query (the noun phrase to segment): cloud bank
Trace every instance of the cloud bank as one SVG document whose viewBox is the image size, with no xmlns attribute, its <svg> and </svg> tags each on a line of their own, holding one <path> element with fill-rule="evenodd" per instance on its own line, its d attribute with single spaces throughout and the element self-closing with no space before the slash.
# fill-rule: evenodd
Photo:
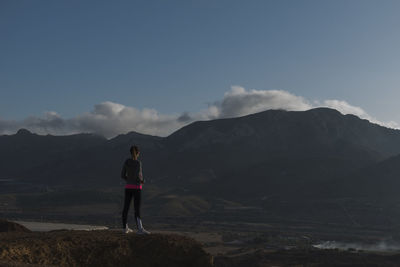
<svg viewBox="0 0 400 267">
<path fill-rule="evenodd" d="M 169 114 L 161 114 L 155 109 L 144 109 L 140 110 L 135 108 L 108 101 L 95 105 L 92 111 L 84 113 L 72 118 L 63 118 L 54 111 L 47 112 L 42 116 L 32 116 L 20 121 L 5 120 L 0 118 L 0 134 L 13 134 L 22 127 L 39 134 L 63 135 L 81 133 L 96 133 L 109 138 L 132 131 L 150 135 L 165 136 L 194 121 L 237 117 L 272 109 L 281 109 L 291 111 L 303 111 L 318 107 L 327 107 L 335 109 L 344 114 L 352 114 L 375 123 L 391 128 L 400 128 L 396 122 L 381 122 L 371 116 L 360 107 L 354 106 L 345 101 L 333 100 L 315 101 L 311 102 L 303 97 L 295 95 L 283 90 L 248 90 L 239 86 L 232 86 L 231 90 L 225 93 L 222 99 L 211 104 L 205 109 L 195 113 Z"/>
</svg>

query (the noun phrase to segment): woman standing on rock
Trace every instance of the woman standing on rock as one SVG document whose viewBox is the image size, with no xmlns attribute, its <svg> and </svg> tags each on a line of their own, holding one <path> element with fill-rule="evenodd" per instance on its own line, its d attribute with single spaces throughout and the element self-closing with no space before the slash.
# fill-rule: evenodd
<svg viewBox="0 0 400 267">
<path fill-rule="evenodd" d="M 150 232 L 146 231 L 143 227 L 140 214 L 141 200 L 141 192 L 144 181 L 142 173 L 142 164 L 138 159 L 140 152 L 138 146 L 131 146 L 130 151 L 132 157 L 127 159 L 124 163 L 121 174 L 121 177 L 126 181 L 124 206 L 122 214 L 123 230 L 126 234 L 134 231 L 128 227 L 127 220 L 128 216 L 128 212 L 132 198 L 133 197 L 134 201 L 134 205 L 135 219 L 138 231 L 137 230 L 137 234 L 150 234 Z"/>
</svg>

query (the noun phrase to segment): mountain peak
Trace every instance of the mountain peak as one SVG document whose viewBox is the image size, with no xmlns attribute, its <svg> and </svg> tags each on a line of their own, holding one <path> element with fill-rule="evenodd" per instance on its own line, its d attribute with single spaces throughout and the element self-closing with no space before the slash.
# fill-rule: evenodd
<svg viewBox="0 0 400 267">
<path fill-rule="evenodd" d="M 317 107 L 319 108 L 315 108 L 305 111 L 306 112 L 321 113 L 328 114 L 343 115 L 342 113 L 335 109 L 324 107 Z"/>
<path fill-rule="evenodd" d="M 22 128 L 18 130 L 16 134 L 19 135 L 31 135 L 32 133 L 28 130 L 24 128 Z"/>
</svg>

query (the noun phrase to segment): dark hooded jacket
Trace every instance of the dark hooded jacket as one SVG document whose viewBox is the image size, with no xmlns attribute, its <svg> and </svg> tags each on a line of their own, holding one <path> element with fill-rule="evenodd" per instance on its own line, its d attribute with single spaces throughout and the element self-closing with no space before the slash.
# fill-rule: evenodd
<svg viewBox="0 0 400 267">
<path fill-rule="evenodd" d="M 127 184 L 134 185 L 139 185 L 144 182 L 143 176 L 142 173 L 142 166 L 141 161 L 130 158 L 125 161 L 125 162 L 122 168 L 121 174 L 121 178 L 125 180 L 126 180 Z"/>
</svg>

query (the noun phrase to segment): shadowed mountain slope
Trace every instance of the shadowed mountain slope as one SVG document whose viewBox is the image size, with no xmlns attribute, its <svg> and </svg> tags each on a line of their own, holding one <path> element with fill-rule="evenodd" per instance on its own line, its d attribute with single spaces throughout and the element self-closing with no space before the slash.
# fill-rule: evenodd
<svg viewBox="0 0 400 267">
<path fill-rule="evenodd" d="M 347 175 L 335 181 L 335 191 L 340 192 L 343 197 L 357 197 L 368 198 L 378 200 L 400 199 L 399 191 L 400 185 L 400 155 L 389 158 L 376 164 L 370 165 Z"/>
</svg>

